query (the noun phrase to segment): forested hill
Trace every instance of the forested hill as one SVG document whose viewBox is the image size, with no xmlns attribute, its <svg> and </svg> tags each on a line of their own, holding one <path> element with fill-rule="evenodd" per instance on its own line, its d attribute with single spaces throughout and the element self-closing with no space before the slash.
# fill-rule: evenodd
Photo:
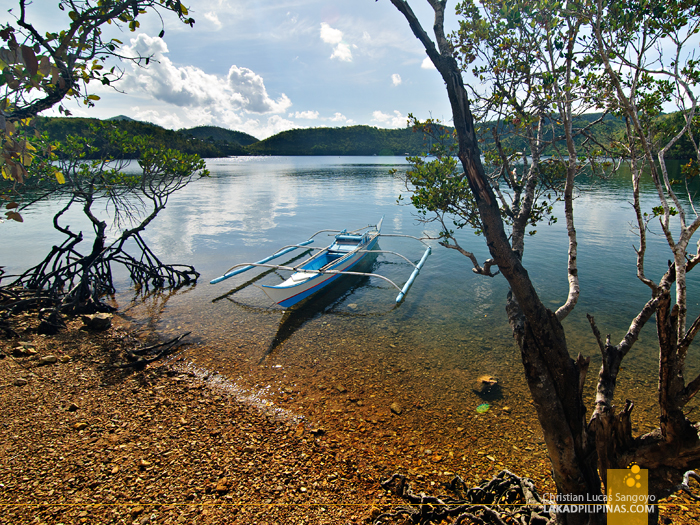
<svg viewBox="0 0 700 525">
<path fill-rule="evenodd" d="M 133 135 L 149 136 L 151 145 L 176 149 L 188 153 L 196 153 L 205 158 L 244 155 L 398 155 L 427 153 L 428 145 L 421 133 L 414 133 L 410 128 L 394 129 L 380 129 L 369 126 L 357 126 L 338 128 L 310 128 L 285 131 L 261 141 L 246 133 L 213 126 L 202 126 L 174 131 L 149 123 L 137 121 L 123 116 L 107 119 L 113 125 Z M 80 118 L 57 118 L 39 117 L 36 121 L 37 130 L 46 132 L 51 140 L 62 141 L 69 135 L 85 135 L 89 133 L 90 125 L 96 123 L 98 119 Z"/>
<path fill-rule="evenodd" d="M 147 136 L 153 146 L 172 148 L 190 154 L 195 153 L 204 158 L 250 155 L 359 155 L 363 156 L 380 155 L 419 155 L 427 153 L 430 145 L 424 133 L 415 133 L 411 128 L 381 129 L 364 125 L 336 128 L 307 128 L 284 131 L 261 141 L 246 133 L 213 126 L 203 126 L 175 131 L 121 116 L 108 120 L 111 124 L 133 135 Z M 48 133 L 50 139 L 61 141 L 68 135 L 86 135 L 96 119 L 78 118 L 51 118 L 41 117 L 36 120 L 38 130 Z M 577 146 L 581 147 L 584 141 L 590 144 L 607 146 L 624 133 L 623 121 L 612 116 L 607 116 L 590 129 L 587 138 L 581 135 L 576 137 Z M 659 116 L 658 123 L 658 134 L 660 139 L 670 139 L 683 124 L 677 114 Z M 504 146 L 516 151 L 528 151 L 527 145 L 523 137 L 506 133 L 502 141 Z M 680 141 L 669 153 L 669 158 L 692 158 L 693 147 Z M 484 141 L 481 145 L 484 151 L 493 149 L 493 138 L 489 130 L 493 123 L 484 123 Z M 599 118 L 600 114 L 589 114 L 579 117 L 573 128 L 582 128 Z M 555 122 L 553 127 L 556 136 L 563 136 L 561 125 Z M 551 146 L 545 150 L 544 155 L 555 154 Z"/>
<path fill-rule="evenodd" d="M 395 155 L 401 156 L 407 154 L 415 155 L 427 152 L 428 146 L 424 141 L 423 133 L 414 133 L 411 128 L 389 129 L 379 129 L 371 126 L 359 125 L 350 127 L 334 128 L 309 128 L 284 131 L 273 136 L 248 146 L 248 151 L 255 155 Z"/>
<path fill-rule="evenodd" d="M 220 142 L 227 143 L 237 143 L 242 146 L 246 146 L 258 142 L 257 138 L 244 132 L 236 131 L 214 126 L 200 126 L 193 128 L 179 130 L 179 133 L 212 143 Z"/>
<path fill-rule="evenodd" d="M 121 116 L 108 120 L 111 124 L 131 135 L 148 136 L 151 146 L 175 149 L 190 154 L 197 154 L 204 158 L 246 155 L 245 145 L 259 140 L 249 134 L 211 127 L 212 131 L 201 134 L 200 130 L 208 128 L 194 128 L 190 130 L 181 130 L 177 131 L 166 129 L 154 124 L 138 121 Z M 64 141 L 68 135 L 84 136 L 89 134 L 91 125 L 97 123 L 99 119 L 61 117 L 57 118 L 39 117 L 35 120 L 38 131 L 47 133 L 50 139 L 54 141 Z"/>
</svg>

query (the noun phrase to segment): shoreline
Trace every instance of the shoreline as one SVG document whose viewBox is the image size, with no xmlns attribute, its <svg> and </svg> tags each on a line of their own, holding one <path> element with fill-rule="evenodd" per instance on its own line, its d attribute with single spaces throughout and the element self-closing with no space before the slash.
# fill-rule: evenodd
<svg viewBox="0 0 700 525">
<path fill-rule="evenodd" d="M 378 484 L 382 473 L 374 469 L 358 470 L 352 459 L 333 439 L 314 432 L 299 418 L 284 419 L 237 400 L 236 396 L 168 363 L 156 364 L 140 372 L 125 374 L 98 370 L 109 346 L 131 340 L 124 328 L 111 328 L 106 332 L 92 333 L 69 326 L 72 338 L 35 336 L 31 342 L 37 356 L 18 358 L 7 356 L 0 363 L 3 450 L 0 459 L 0 498 L 6 518 L 13 523 L 66 523 L 359 523 L 384 496 Z M 37 367 L 41 355 L 70 356 L 71 360 Z M 9 354 L 18 341 L 1 340 L 0 348 Z M 14 385 L 17 378 L 28 380 L 26 384 Z"/>
<path fill-rule="evenodd" d="M 0 504 L 11 523 L 205 523 L 297 523 L 330 525 L 368 522 L 370 517 L 405 503 L 378 485 L 397 471 L 407 475 L 415 491 L 436 494 L 455 472 L 472 486 L 503 464 L 511 469 L 507 450 L 492 443 L 487 452 L 473 434 L 496 421 L 479 417 L 472 429 L 459 429 L 462 449 L 421 449 L 421 442 L 401 418 L 386 409 L 386 416 L 371 419 L 353 410 L 312 412 L 315 396 L 292 389 L 266 392 L 263 396 L 225 377 L 195 368 L 188 359 L 178 356 L 153 363 L 142 371 L 102 370 L 106 363 L 114 363 L 123 348 L 133 348 L 140 343 L 116 315 L 113 326 L 105 332 L 86 331 L 79 320 L 68 321 L 68 328 L 54 337 L 23 333 L 20 339 L 0 339 L 0 351 L 9 355 L 0 361 L 0 406 L 2 410 L 0 466 Z M 665 503 L 664 514 L 676 523 L 693 522 L 700 514 L 682 498 Z M 321 393 L 357 408 L 353 395 L 328 385 Z M 37 353 L 26 357 L 9 357 L 22 340 Z M 548 491 L 542 472 L 532 473 L 541 494 Z M 56 355 L 58 362 L 39 366 L 41 356 Z M 294 403 L 295 397 L 304 398 L 305 411 Z M 27 384 L 15 385 L 16 379 L 25 379 Z"/>
</svg>

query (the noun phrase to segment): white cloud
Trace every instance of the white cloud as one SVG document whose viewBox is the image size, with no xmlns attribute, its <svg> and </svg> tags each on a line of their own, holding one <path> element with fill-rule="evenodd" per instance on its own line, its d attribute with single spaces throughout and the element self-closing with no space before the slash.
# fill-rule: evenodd
<svg viewBox="0 0 700 525">
<path fill-rule="evenodd" d="M 206 124 L 223 125 L 229 127 L 240 126 L 246 122 L 246 113 L 265 114 L 285 112 L 292 104 L 286 95 L 282 94 L 276 99 L 271 98 L 267 92 L 262 77 L 249 69 L 232 65 L 226 77 L 207 73 L 194 66 L 175 66 L 167 56 L 168 48 L 162 39 L 141 34 L 131 40 L 131 46 L 124 49 L 132 55 L 153 56 L 149 66 L 144 69 L 134 67 L 127 71 L 120 87 L 133 94 L 145 96 L 182 109 L 178 112 L 196 125 Z M 181 127 L 179 118 L 171 116 L 167 109 L 162 112 L 146 110 L 136 117 L 168 127 Z M 260 129 L 267 129 L 270 125 L 264 124 Z"/>
<path fill-rule="evenodd" d="M 229 85 L 233 91 L 233 99 L 238 100 L 240 96 L 241 107 L 247 111 L 258 113 L 279 113 L 285 111 L 291 106 L 291 102 L 286 95 L 282 94 L 280 98 L 276 101 L 272 100 L 267 93 L 262 78 L 251 70 L 246 68 L 242 68 L 232 65 L 229 70 L 228 79 Z"/>
<path fill-rule="evenodd" d="M 340 125 L 347 125 L 345 126 L 353 125 L 357 122 L 352 119 L 348 119 L 346 116 L 339 112 L 337 112 L 331 117 L 327 118 L 323 118 L 322 120 L 331 122 L 336 123 Z"/>
<path fill-rule="evenodd" d="M 302 127 L 289 120 L 283 118 L 278 115 L 274 115 L 267 118 L 267 120 L 262 122 L 257 119 L 250 119 L 239 125 L 235 129 L 248 133 L 259 138 L 265 138 L 286 130 L 295 129 Z"/>
<path fill-rule="evenodd" d="M 334 46 L 334 50 L 330 57 L 331 59 L 336 58 L 342 61 L 352 61 L 352 52 L 349 44 L 343 42 L 343 32 L 330 26 L 326 22 L 321 23 L 320 36 L 323 42 Z"/>
<path fill-rule="evenodd" d="M 342 61 L 346 61 L 348 62 L 352 61 L 352 52 L 348 44 L 340 43 L 336 47 L 330 57 L 331 58 L 337 58 Z"/>
<path fill-rule="evenodd" d="M 341 122 L 349 120 L 342 114 L 338 112 L 336 112 L 333 117 L 332 116 L 329 120 L 333 122 Z"/>
<path fill-rule="evenodd" d="M 221 29 L 222 25 L 222 24 L 216 12 L 214 11 L 208 11 L 210 12 L 205 12 L 203 15 L 205 19 L 212 23 L 216 29 L 217 30 Z"/>
<path fill-rule="evenodd" d="M 319 118 L 319 113 L 318 111 L 314 111 L 308 110 L 310 111 L 307 111 L 291 113 L 288 115 L 290 118 L 298 118 L 305 119 L 314 120 Z"/>
<path fill-rule="evenodd" d="M 398 110 L 394 110 L 393 115 L 384 113 L 378 110 L 373 112 L 373 116 L 372 120 L 378 122 L 383 125 L 387 125 L 391 127 L 405 127 L 407 124 L 407 117 L 402 115 Z"/>
<path fill-rule="evenodd" d="M 392 84 L 395 86 L 397 86 L 401 84 L 402 82 L 401 76 L 398 74 L 392 74 L 391 79 L 392 77 Z"/>
<path fill-rule="evenodd" d="M 132 108 L 133 110 L 133 119 L 150 122 L 169 129 L 180 129 L 186 127 L 186 125 L 177 114 L 171 113 L 161 114 L 160 112 L 152 109 L 143 109 L 137 106 Z"/>
<path fill-rule="evenodd" d="M 343 35 L 342 31 L 333 28 L 324 21 L 321 25 L 320 35 L 323 42 L 328 43 L 332 45 L 336 45 L 342 42 Z"/>
<path fill-rule="evenodd" d="M 436 69 L 434 65 L 429 57 L 425 57 L 421 64 L 421 68 L 424 69 Z"/>
<path fill-rule="evenodd" d="M 214 125 L 245 132 L 261 139 L 268 137 L 285 130 L 303 127 L 278 115 L 272 115 L 265 119 L 255 118 L 242 118 L 239 114 L 232 112 L 225 114 L 213 114 L 209 111 L 194 110 L 186 112 L 183 120 L 176 114 L 163 110 L 156 110 L 137 107 L 133 107 L 132 112 L 133 118 L 153 123 L 171 129 L 178 129 L 206 125 Z"/>
</svg>

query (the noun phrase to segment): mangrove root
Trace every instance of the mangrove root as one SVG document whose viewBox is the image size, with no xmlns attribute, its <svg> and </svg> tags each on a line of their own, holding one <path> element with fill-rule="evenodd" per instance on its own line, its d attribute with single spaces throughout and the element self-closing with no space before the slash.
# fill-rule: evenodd
<svg viewBox="0 0 700 525">
<path fill-rule="evenodd" d="M 126 369 L 130 368 L 137 369 L 142 369 L 149 364 L 170 355 L 174 352 L 181 340 L 192 332 L 187 332 L 166 342 L 157 344 L 127 352 L 126 356 L 127 362 L 105 368 L 112 369 Z"/>
<path fill-rule="evenodd" d="M 461 478 L 457 475 L 450 483 L 443 485 L 452 495 L 429 496 L 422 493 L 418 495 L 414 494 L 405 476 L 396 474 L 381 483 L 382 488 L 391 491 L 408 502 L 407 506 L 399 506 L 393 512 L 380 514 L 374 519 L 373 524 L 378 525 L 400 518 L 414 524 L 422 525 L 444 523 L 455 525 L 470 523 L 497 525 L 504 525 L 512 521 L 529 525 L 543 525 L 552 523 L 553 517 L 545 512 L 545 507 L 531 480 L 517 476 L 507 470 L 503 470 L 490 480 L 477 487 L 468 488 Z"/>
</svg>

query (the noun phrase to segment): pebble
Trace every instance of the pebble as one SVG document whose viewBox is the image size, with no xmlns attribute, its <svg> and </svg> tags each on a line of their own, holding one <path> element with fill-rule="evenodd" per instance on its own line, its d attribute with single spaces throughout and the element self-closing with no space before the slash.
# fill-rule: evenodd
<svg viewBox="0 0 700 525">
<path fill-rule="evenodd" d="M 88 427 L 88 423 L 84 422 L 78 422 L 73 425 L 73 428 L 79 431 L 84 429 Z"/>
<path fill-rule="evenodd" d="M 28 382 L 26 379 L 22 378 L 16 378 L 14 381 L 14 385 L 17 386 L 23 386 L 27 384 Z"/>
<path fill-rule="evenodd" d="M 403 410 L 401 406 L 396 402 L 393 402 L 390 407 L 391 412 L 397 415 L 401 415 L 401 414 Z"/>
<path fill-rule="evenodd" d="M 226 477 L 222 477 L 224 478 L 219 479 L 216 486 L 215 490 L 219 493 L 223 493 L 227 492 L 229 488 L 228 485 L 228 480 Z"/>
<path fill-rule="evenodd" d="M 42 366 L 59 362 L 57 356 L 53 355 L 46 355 L 48 356 L 41 357 L 38 362 L 38 366 Z"/>
<path fill-rule="evenodd" d="M 60 355 L 59 361 L 64 364 L 69 362 L 71 359 L 71 357 L 67 355 L 62 355 L 61 357 Z"/>
<path fill-rule="evenodd" d="M 34 348 L 35 347 L 18 346 L 13 350 L 13 354 L 15 357 L 19 357 L 35 355 L 38 353 Z"/>
</svg>

